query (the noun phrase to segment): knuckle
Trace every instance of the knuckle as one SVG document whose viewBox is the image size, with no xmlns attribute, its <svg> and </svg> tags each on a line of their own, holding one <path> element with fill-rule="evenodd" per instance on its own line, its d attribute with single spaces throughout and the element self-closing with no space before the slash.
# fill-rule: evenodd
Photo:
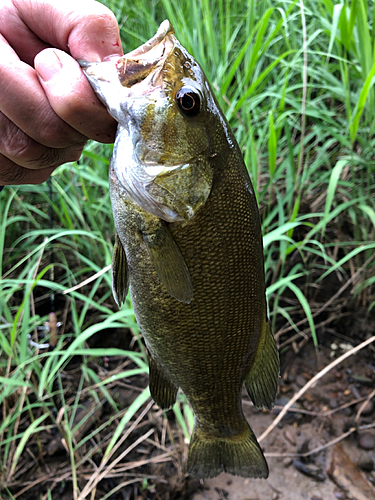
<svg viewBox="0 0 375 500">
<path fill-rule="evenodd" d="M 57 149 L 49 148 L 45 148 L 40 155 L 31 159 L 27 160 L 28 168 L 33 169 L 43 168 L 47 167 L 58 166 L 64 162 L 64 160 L 61 156 L 61 151 Z"/>
<path fill-rule="evenodd" d="M 6 158 L 0 155 L 0 184 L 3 185 L 15 184 L 15 185 L 23 183 L 26 177 L 26 173 L 25 169 L 14 163 L 10 161 Z"/>
<path fill-rule="evenodd" d="M 62 133 L 62 131 L 58 130 L 54 127 L 43 126 L 39 131 L 38 136 L 38 142 L 48 149 L 54 149 L 66 147 L 68 142 L 65 134 Z"/>
<path fill-rule="evenodd" d="M 40 155 L 28 160 L 28 168 L 32 169 L 36 169 L 50 167 L 56 167 L 64 163 L 76 161 L 80 158 L 83 147 L 83 145 L 78 145 L 73 148 L 44 148 Z"/>
<path fill-rule="evenodd" d="M 54 167 L 37 170 L 31 170 L 18 165 L 7 158 L 0 154 L 0 185 L 10 185 L 33 184 L 40 184 L 46 181 L 50 176 L 54 169 Z"/>
<path fill-rule="evenodd" d="M 83 140 L 83 136 L 64 121 L 65 116 L 58 116 L 55 114 L 51 117 L 51 113 L 47 111 L 45 114 L 40 114 L 36 140 L 45 146 L 51 148 L 61 148 L 68 147 Z M 68 109 L 72 107 L 71 102 L 69 105 L 65 105 L 66 110 L 60 114 L 69 113 Z M 73 113 L 79 113 L 78 105 Z"/>
<path fill-rule="evenodd" d="M 22 159 L 27 157 L 30 146 L 30 139 L 19 129 L 11 123 L 10 123 L 2 133 L 1 144 L 2 149 L 6 156 L 14 157 Z"/>
<path fill-rule="evenodd" d="M 87 138 L 80 134 L 65 147 L 49 147 L 43 144 L 43 140 L 50 144 L 50 132 L 55 138 L 56 129 L 51 132 L 46 131 L 42 139 L 37 142 L 28 136 L 4 115 L 0 113 L 0 172 L 1 178 L 8 175 L 19 183 L 24 179 L 21 177 L 26 175 L 23 168 L 34 170 L 49 167 L 56 167 L 66 162 L 78 161 Z M 6 169 L 2 165 L 12 163 L 11 169 Z M 20 178 L 14 179 L 14 175 L 20 176 Z M 43 127 L 43 131 L 49 128 Z M 5 179 L 8 184 L 11 181 Z M 16 170 L 14 166 L 18 166 Z"/>
<path fill-rule="evenodd" d="M 69 156 L 68 154 L 67 157 L 67 161 L 70 162 L 78 161 L 80 158 L 82 153 L 83 147 L 83 145 L 81 148 L 77 149 L 74 151 L 70 152 Z"/>
</svg>

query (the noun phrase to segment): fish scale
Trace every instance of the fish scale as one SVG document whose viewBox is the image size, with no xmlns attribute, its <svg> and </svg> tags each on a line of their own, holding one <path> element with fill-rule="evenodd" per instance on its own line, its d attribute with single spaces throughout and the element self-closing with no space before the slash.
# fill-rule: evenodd
<svg viewBox="0 0 375 500">
<path fill-rule="evenodd" d="M 175 38 L 171 24 L 166 20 L 151 41 L 119 59 L 100 63 L 81 63 L 92 86 L 119 125 L 110 166 L 110 193 L 117 236 L 113 259 L 113 292 L 119 305 L 125 301 L 129 281 L 133 307 L 149 353 L 151 395 L 162 409 L 174 405 L 179 388 L 184 392 L 194 411 L 195 419 L 187 463 L 188 472 L 198 477 L 212 477 L 223 471 L 248 477 L 268 477 L 268 467 L 258 442 L 243 414 L 241 402 L 241 390 L 244 383 L 256 407 L 271 408 L 276 395 L 279 367 L 278 354 L 267 317 L 261 225 L 254 192 L 239 148 L 201 68 Z"/>
</svg>

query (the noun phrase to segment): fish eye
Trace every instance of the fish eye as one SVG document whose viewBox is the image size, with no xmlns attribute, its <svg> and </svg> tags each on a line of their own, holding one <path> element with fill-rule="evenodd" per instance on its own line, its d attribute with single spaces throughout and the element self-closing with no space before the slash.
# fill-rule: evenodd
<svg viewBox="0 0 375 500">
<path fill-rule="evenodd" d="M 200 112 L 201 108 L 201 100 L 199 94 L 195 91 L 190 88 L 180 88 L 176 94 L 176 100 L 179 108 L 182 113 L 183 114 L 190 117 L 196 116 Z"/>
</svg>

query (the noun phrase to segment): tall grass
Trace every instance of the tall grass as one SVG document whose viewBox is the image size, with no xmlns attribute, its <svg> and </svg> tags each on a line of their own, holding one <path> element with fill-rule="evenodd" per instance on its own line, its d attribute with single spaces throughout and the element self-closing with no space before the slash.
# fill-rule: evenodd
<svg viewBox="0 0 375 500">
<path fill-rule="evenodd" d="M 280 326 L 289 325 L 296 335 L 311 335 L 318 345 L 315 321 L 317 310 L 311 303 L 312 290 L 334 273 L 343 281 L 349 282 L 361 305 L 369 309 L 374 307 L 375 190 L 374 133 L 374 46 L 373 5 L 363 0 L 346 0 L 336 5 L 331 0 L 281 1 L 192 0 L 188 2 L 107 0 L 119 21 L 125 51 L 131 50 L 151 37 L 162 20 L 169 17 L 180 41 L 200 62 L 235 133 L 251 175 L 260 205 L 264 236 L 266 275 L 271 318 L 277 337 L 281 340 Z M 5 487 L 3 494 L 12 498 L 9 487 L 18 479 L 20 458 L 30 440 L 37 443 L 42 457 L 39 434 L 57 425 L 64 435 L 73 472 L 85 462 L 76 458 L 80 444 L 75 442 L 73 424 L 81 393 L 73 400 L 65 401 L 62 375 L 66 366 L 76 356 L 80 356 L 81 392 L 108 403 L 121 423 L 109 444 L 103 459 L 107 466 L 116 441 L 149 395 L 143 391 L 128 410 L 120 409 L 107 388 L 112 380 L 92 369 L 90 362 L 119 354 L 133 363 L 116 373 L 116 380 L 137 376 L 148 371 L 144 350 L 138 336 L 136 351 L 88 347 L 87 341 L 99 332 L 128 328 L 137 336 L 138 332 L 130 302 L 120 311 L 116 309 L 111 293 L 110 265 L 114 234 L 108 189 L 107 172 L 111 148 L 90 143 L 85 150 L 80 163 L 62 165 L 52 177 L 52 198 L 47 185 L 8 188 L 0 194 L 0 382 L 1 386 L 0 471 Z M 55 348 L 47 351 L 37 345 L 50 342 L 52 333 L 44 326 L 49 320 L 49 302 L 52 295 L 55 299 L 56 318 L 63 323 Z M 187 437 L 191 426 L 191 413 L 184 407 L 176 406 L 175 415 Z M 91 282 L 68 293 L 63 293 L 92 277 Z M 79 497 L 77 478 L 73 475 L 75 498 Z M 94 491 L 94 479 L 84 491 Z M 49 213 L 51 207 L 53 223 L 51 229 Z"/>
</svg>

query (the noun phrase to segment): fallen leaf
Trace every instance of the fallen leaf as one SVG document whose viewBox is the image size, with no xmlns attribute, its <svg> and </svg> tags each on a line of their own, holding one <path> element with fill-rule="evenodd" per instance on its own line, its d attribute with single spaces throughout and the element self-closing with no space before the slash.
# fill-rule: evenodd
<svg viewBox="0 0 375 500">
<path fill-rule="evenodd" d="M 352 500 L 375 500 L 375 492 L 373 487 L 366 479 L 345 451 L 340 443 L 337 443 L 332 452 L 331 462 L 327 472 L 330 477 L 338 486 L 344 490 L 348 497 Z"/>
</svg>

